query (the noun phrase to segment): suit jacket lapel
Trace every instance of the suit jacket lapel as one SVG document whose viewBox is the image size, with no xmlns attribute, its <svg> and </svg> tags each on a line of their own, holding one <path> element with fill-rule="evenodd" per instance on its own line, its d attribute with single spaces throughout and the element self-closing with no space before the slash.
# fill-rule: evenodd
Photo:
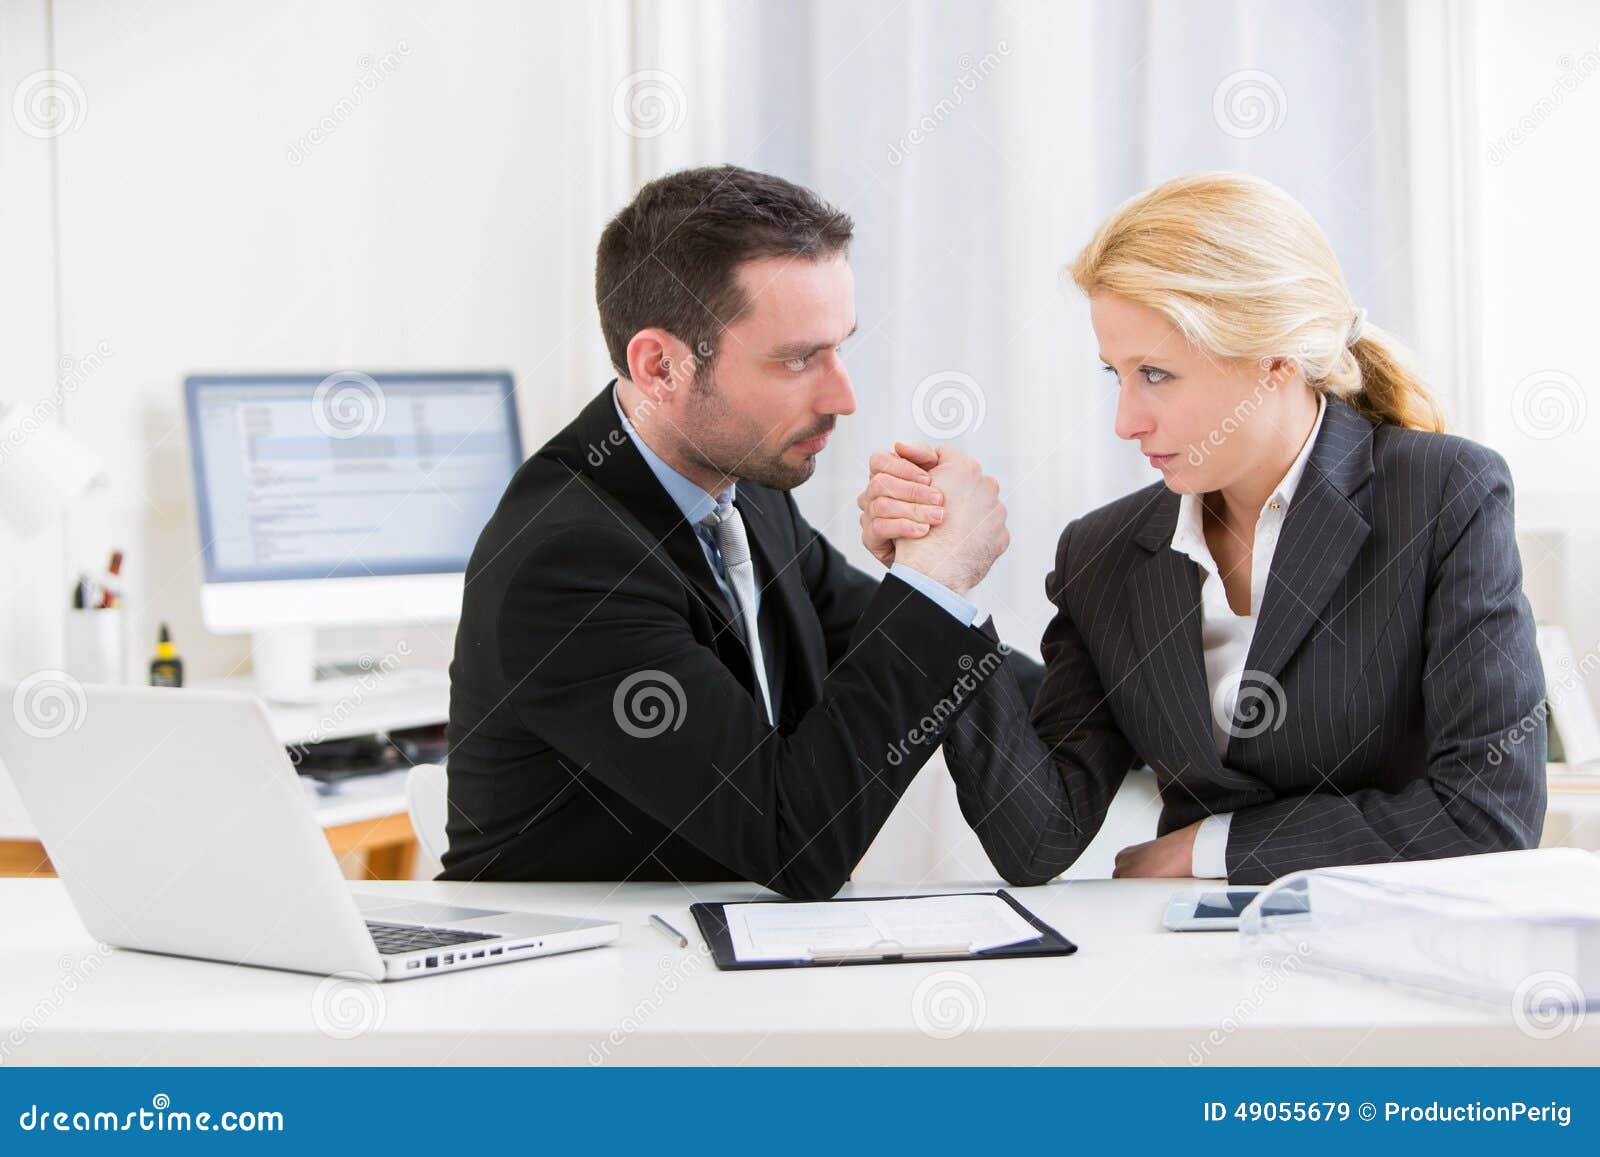
<svg viewBox="0 0 1600 1157">
<path fill-rule="evenodd" d="M 769 670 L 777 677 L 773 693 L 783 692 L 774 705 L 781 720 L 791 707 L 806 709 L 814 699 L 814 687 L 798 700 L 794 694 L 798 680 L 823 670 L 827 659 L 819 629 L 805 630 L 805 623 L 816 624 L 816 615 L 797 559 L 785 546 L 770 492 L 749 483 L 739 483 L 734 504 L 743 517 L 762 581 L 762 618 L 770 618 L 781 649 L 767 655 Z"/>
<path fill-rule="evenodd" d="M 1173 550 L 1158 550 L 1134 567 L 1129 583 L 1130 609 L 1136 643 L 1155 685 L 1158 700 L 1171 728 L 1177 733 L 1190 762 L 1207 764 L 1217 761 L 1210 739 L 1205 673 L 1200 640 L 1199 577 L 1193 561 Z"/>
<path fill-rule="evenodd" d="M 780 619 L 788 624 L 796 621 L 802 606 L 809 608 L 810 603 L 796 559 L 781 548 L 773 514 L 759 498 L 753 484 L 739 483 L 734 504 L 743 517 L 754 555 L 761 565 L 759 574 L 764 576 L 761 593 L 763 613 L 770 598 L 779 604 Z"/>
<path fill-rule="evenodd" d="M 1147 665 L 1157 701 L 1172 730 L 1178 737 L 1189 767 L 1169 767 L 1175 776 L 1191 770 L 1234 789 L 1257 790 L 1261 782 L 1224 767 L 1216 749 L 1211 726 L 1211 709 L 1201 641 L 1200 566 L 1170 546 L 1178 509 L 1178 496 L 1169 492 L 1158 494 L 1154 506 L 1136 538 L 1151 553 L 1134 564 L 1128 583 L 1129 613 L 1141 665 Z"/>
<path fill-rule="evenodd" d="M 636 521 L 655 549 L 665 554 L 687 581 L 692 594 L 716 619 L 720 630 L 730 632 L 737 646 L 743 642 L 731 621 L 731 611 L 717 584 L 694 531 L 622 427 L 612 396 L 614 382 L 609 384 L 551 444 L 551 448 L 581 478 L 573 484 L 589 485 L 610 495 L 622 512 Z"/>
<path fill-rule="evenodd" d="M 1326 625 L 1325 610 L 1371 532 L 1370 495 L 1363 486 L 1373 473 L 1371 447 L 1372 427 L 1346 403 L 1330 399 L 1322 428 L 1284 522 L 1282 534 L 1275 550 L 1257 626 L 1245 667 L 1259 680 L 1275 680 L 1314 626 Z"/>
<path fill-rule="evenodd" d="M 715 622 L 717 651 L 753 693 L 757 693 L 751 652 L 717 583 L 696 535 L 622 427 L 614 406 L 612 381 L 551 444 L 552 450 L 581 478 L 573 484 L 589 485 L 608 495 L 621 518 L 636 521 L 643 537 L 669 558 L 686 581 L 693 596 L 708 610 Z M 785 705 L 795 698 L 784 690 L 794 687 L 793 675 L 801 669 L 821 671 L 826 661 L 819 632 L 800 629 L 807 611 L 816 622 L 798 565 L 784 550 L 781 531 L 763 489 L 745 482 L 737 488 L 735 503 L 744 519 L 753 554 L 765 575 L 762 602 L 775 599 L 784 641 L 785 670 L 772 687 L 781 719 Z M 769 656 L 769 674 L 782 655 Z"/>
</svg>

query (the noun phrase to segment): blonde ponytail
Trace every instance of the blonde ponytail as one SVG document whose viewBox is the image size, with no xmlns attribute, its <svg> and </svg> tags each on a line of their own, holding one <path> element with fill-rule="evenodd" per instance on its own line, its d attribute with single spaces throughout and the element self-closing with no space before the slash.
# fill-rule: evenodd
<svg viewBox="0 0 1600 1157">
<path fill-rule="evenodd" d="M 1445 431 L 1444 415 L 1428 387 L 1413 371 L 1394 339 L 1368 325 L 1363 336 L 1351 346 L 1349 352 L 1356 367 L 1350 392 L 1344 393 L 1329 384 L 1329 393 L 1346 398 L 1359 411 L 1375 423 L 1436 432 Z"/>
<path fill-rule="evenodd" d="M 1069 269 L 1074 282 L 1086 295 L 1109 292 L 1160 311 L 1193 343 L 1224 358 L 1265 363 L 1278 358 L 1292 361 L 1313 390 L 1346 400 L 1373 422 L 1432 431 L 1444 430 L 1442 411 L 1395 338 L 1365 321 L 1365 311 L 1356 309 L 1330 245 L 1310 214 L 1284 191 L 1264 180 L 1240 173 L 1197 173 L 1168 181 L 1125 202 L 1103 223 Z"/>
</svg>

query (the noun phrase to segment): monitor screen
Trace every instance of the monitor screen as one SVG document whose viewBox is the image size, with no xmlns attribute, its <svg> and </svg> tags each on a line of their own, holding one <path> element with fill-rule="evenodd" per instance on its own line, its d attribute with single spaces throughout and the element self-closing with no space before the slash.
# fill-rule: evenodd
<svg viewBox="0 0 1600 1157">
<path fill-rule="evenodd" d="M 184 385 L 206 583 L 450 573 L 462 572 L 479 534 L 523 459 L 510 374 L 506 373 L 338 373 L 334 374 L 193 376 Z"/>
</svg>

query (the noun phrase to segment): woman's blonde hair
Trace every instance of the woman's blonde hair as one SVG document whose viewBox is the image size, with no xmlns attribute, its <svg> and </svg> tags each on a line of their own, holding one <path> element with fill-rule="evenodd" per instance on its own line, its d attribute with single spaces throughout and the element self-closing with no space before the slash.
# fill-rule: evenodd
<svg viewBox="0 0 1600 1157">
<path fill-rule="evenodd" d="M 1330 245 L 1311 215 L 1285 191 L 1264 180 L 1235 172 L 1197 173 L 1171 180 L 1126 201 L 1103 224 L 1069 269 L 1073 281 L 1087 296 L 1107 291 L 1162 312 L 1194 344 L 1227 359 L 1291 360 L 1313 390 L 1346 400 L 1374 422 L 1432 431 L 1444 429 L 1443 414 L 1425 383 L 1408 367 L 1405 353 L 1394 339 L 1365 320 L 1365 311 L 1356 308 Z"/>
</svg>

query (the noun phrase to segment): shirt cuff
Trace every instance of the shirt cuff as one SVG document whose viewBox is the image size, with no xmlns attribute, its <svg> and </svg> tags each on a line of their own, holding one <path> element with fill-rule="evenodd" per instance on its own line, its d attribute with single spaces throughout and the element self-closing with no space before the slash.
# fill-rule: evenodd
<svg viewBox="0 0 1600 1157">
<path fill-rule="evenodd" d="M 895 563 L 889 569 L 889 573 L 925 595 L 966 626 L 972 626 L 978 616 L 978 607 L 935 580 L 905 564 Z"/>
<path fill-rule="evenodd" d="M 1207 817 L 1200 825 L 1196 833 L 1192 851 L 1192 876 L 1199 878 L 1227 878 L 1226 852 L 1232 816 L 1231 812 Z"/>
</svg>

